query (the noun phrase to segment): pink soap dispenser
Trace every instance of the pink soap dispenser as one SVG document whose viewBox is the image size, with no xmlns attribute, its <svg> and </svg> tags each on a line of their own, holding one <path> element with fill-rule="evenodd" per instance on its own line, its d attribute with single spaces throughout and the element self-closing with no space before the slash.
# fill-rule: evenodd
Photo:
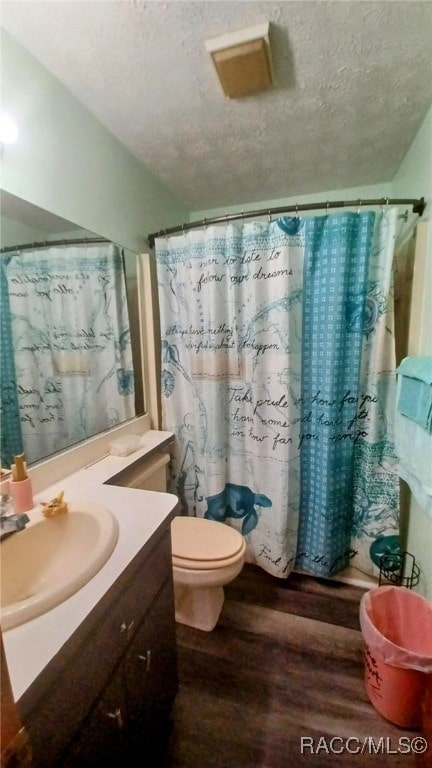
<svg viewBox="0 0 432 768">
<path fill-rule="evenodd" d="M 13 497 L 15 514 L 18 514 L 26 512 L 33 508 L 34 504 L 31 478 L 29 477 L 24 459 L 24 454 L 15 456 L 15 462 L 12 466 L 12 476 L 9 482 L 9 494 Z"/>
</svg>

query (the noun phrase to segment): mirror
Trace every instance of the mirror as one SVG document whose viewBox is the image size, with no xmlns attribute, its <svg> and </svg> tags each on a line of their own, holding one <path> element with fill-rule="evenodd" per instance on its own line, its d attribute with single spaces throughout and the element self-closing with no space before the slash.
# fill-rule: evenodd
<svg viewBox="0 0 432 768">
<path fill-rule="evenodd" d="M 30 464 L 144 413 L 136 266 L 136 254 L 99 236 L 8 193 L 1 191 L 1 252 L 2 330 L 1 351 L 2 467 L 8 467 L 13 455 L 20 452 L 20 444 Z"/>
</svg>

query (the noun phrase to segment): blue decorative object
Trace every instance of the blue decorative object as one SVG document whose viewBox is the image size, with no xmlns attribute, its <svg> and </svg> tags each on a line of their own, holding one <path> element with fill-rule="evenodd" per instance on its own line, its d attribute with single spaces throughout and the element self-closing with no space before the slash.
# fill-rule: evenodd
<svg viewBox="0 0 432 768">
<path fill-rule="evenodd" d="M 175 380 L 173 375 L 168 371 L 164 369 L 161 373 L 161 381 L 162 391 L 163 395 L 167 398 L 173 393 L 175 385 Z"/>
<path fill-rule="evenodd" d="M 223 522 L 228 518 L 243 518 L 242 530 L 242 534 L 246 535 L 255 528 L 258 522 L 258 516 L 256 507 L 272 507 L 272 502 L 268 497 L 262 494 L 256 494 L 249 487 L 227 483 L 223 491 L 216 495 L 207 497 L 208 508 L 204 515 L 205 518 L 216 521 Z"/>
<path fill-rule="evenodd" d="M 394 558 L 395 570 L 399 568 L 399 559 L 401 551 L 400 546 L 400 539 L 399 535 L 388 535 L 386 536 L 380 536 L 372 542 L 370 549 L 370 555 L 372 560 L 378 568 L 381 568 L 381 559 L 384 555 L 389 556 L 386 565 L 387 570 L 391 570 L 391 559 Z"/>
<path fill-rule="evenodd" d="M 289 235 L 293 235 L 297 234 L 304 225 L 304 223 L 301 218 L 297 217 L 282 217 L 277 220 L 277 224 L 283 232 Z"/>
<path fill-rule="evenodd" d="M 127 396 L 133 394 L 134 390 L 134 372 L 133 370 L 121 368 L 117 370 L 117 376 L 118 390 L 119 394 L 123 396 Z"/>
</svg>

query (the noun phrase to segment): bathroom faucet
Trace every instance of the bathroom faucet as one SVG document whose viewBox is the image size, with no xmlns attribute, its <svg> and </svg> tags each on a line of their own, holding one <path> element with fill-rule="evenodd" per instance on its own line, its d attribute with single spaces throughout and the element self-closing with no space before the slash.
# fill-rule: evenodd
<svg viewBox="0 0 432 768">
<path fill-rule="evenodd" d="M 10 535 L 19 531 L 23 530 L 29 521 L 28 514 L 22 513 L 21 514 L 3 515 L 0 516 L 0 541 Z"/>
</svg>

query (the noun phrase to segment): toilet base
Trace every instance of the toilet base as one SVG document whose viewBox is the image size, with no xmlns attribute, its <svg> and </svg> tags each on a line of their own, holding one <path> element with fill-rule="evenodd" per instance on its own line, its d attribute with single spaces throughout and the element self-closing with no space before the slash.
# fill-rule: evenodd
<svg viewBox="0 0 432 768">
<path fill-rule="evenodd" d="M 224 591 L 222 586 L 204 587 L 190 587 L 180 584 L 174 583 L 175 609 L 175 618 L 176 622 L 204 631 L 212 631 L 216 625 L 220 615 L 224 601 Z"/>
</svg>

